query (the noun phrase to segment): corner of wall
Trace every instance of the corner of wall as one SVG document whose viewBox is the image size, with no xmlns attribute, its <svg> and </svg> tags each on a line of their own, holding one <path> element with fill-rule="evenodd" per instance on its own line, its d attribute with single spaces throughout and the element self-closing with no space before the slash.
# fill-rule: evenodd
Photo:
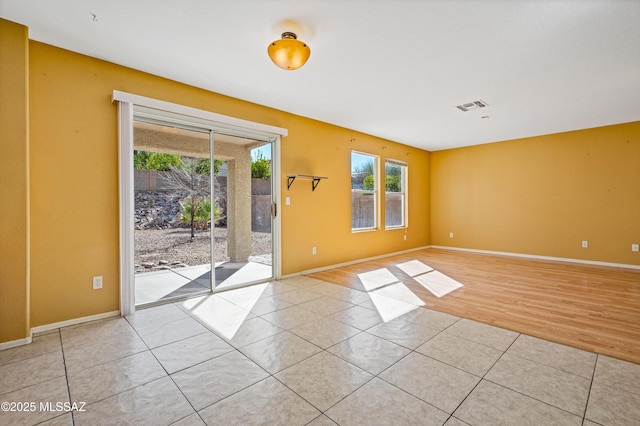
<svg viewBox="0 0 640 426">
<path fill-rule="evenodd" d="M 0 62 L 0 91 L 3 95 L 0 99 L 0 158 L 0 213 L 0 256 L 3 260 L 3 266 L 0 270 L 0 342 L 26 341 L 30 338 L 29 289 L 29 239 L 29 111 L 29 53 L 28 28 L 0 18 L 0 50 L 4 59 Z"/>
</svg>

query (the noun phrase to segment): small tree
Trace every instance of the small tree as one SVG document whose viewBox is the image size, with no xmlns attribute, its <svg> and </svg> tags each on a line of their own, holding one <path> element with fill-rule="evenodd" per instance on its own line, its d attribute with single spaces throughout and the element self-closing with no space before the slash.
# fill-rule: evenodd
<svg viewBox="0 0 640 426">
<path fill-rule="evenodd" d="M 359 165 L 353 170 L 352 175 L 352 187 L 357 188 L 359 187 L 365 190 L 372 190 L 374 182 L 374 165 L 373 161 L 366 161 L 368 162 Z"/>
<path fill-rule="evenodd" d="M 198 173 L 198 167 L 201 160 L 193 157 L 180 157 L 179 165 L 170 165 L 171 173 L 167 173 L 164 177 L 168 188 L 174 190 L 184 197 L 183 202 L 180 203 L 183 208 L 183 211 L 188 212 L 188 220 L 191 230 L 191 241 L 195 241 L 196 217 L 196 211 L 201 200 L 209 196 L 210 192 L 209 174 Z"/>
<path fill-rule="evenodd" d="M 371 173 L 371 175 L 367 175 L 363 180 L 362 184 L 362 188 L 366 190 L 373 190 L 374 188 L 374 177 Z"/>
</svg>

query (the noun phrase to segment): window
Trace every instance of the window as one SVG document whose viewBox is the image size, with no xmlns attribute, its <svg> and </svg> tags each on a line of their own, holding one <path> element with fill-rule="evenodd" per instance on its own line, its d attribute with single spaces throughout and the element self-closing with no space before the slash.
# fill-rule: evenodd
<svg viewBox="0 0 640 426">
<path fill-rule="evenodd" d="M 385 228 L 403 227 L 406 226 L 406 185 L 407 167 L 405 163 L 393 160 L 385 160 Z"/>
<path fill-rule="evenodd" d="M 377 168 L 378 160 L 376 156 L 352 151 L 351 156 L 352 203 L 352 231 L 376 229 L 377 225 L 377 217 L 376 213 L 377 209 Z"/>
</svg>

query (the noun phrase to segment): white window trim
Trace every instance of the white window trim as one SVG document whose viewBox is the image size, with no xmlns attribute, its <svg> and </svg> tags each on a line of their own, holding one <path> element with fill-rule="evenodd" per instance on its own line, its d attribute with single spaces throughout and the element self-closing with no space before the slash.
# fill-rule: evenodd
<svg viewBox="0 0 640 426">
<path fill-rule="evenodd" d="M 408 167 L 407 163 L 402 161 L 388 158 L 384 163 L 384 184 L 385 204 L 385 230 L 391 230 L 404 229 L 408 228 L 408 187 L 407 189 L 408 181 Z M 402 211 L 403 217 L 403 225 L 386 226 L 386 193 L 395 194 L 403 194 L 403 200 Z M 402 166 L 403 168 L 401 175 L 402 187 L 402 192 L 386 192 L 386 169 L 387 163 L 395 165 Z"/>
<path fill-rule="evenodd" d="M 157 110 L 158 114 L 167 113 L 182 115 L 201 120 L 209 126 L 214 125 L 214 131 L 218 133 L 222 133 L 226 130 L 233 131 L 241 131 L 245 134 L 250 133 L 261 139 L 266 138 L 272 138 L 277 136 L 284 137 L 288 136 L 288 130 L 284 128 L 268 125 L 228 116 L 182 105 L 115 90 L 113 90 L 113 101 L 132 104 Z"/>
<path fill-rule="evenodd" d="M 350 165 L 352 168 L 351 161 L 351 155 L 354 153 L 374 158 L 374 186 L 373 190 L 369 190 L 351 189 L 351 193 L 357 192 L 358 193 L 372 193 L 374 196 L 374 225 L 371 227 L 355 228 L 351 228 L 352 233 L 370 232 L 378 230 L 380 226 L 379 222 L 380 214 L 380 192 L 378 189 L 378 185 L 380 173 L 379 169 L 380 167 L 380 157 L 374 154 L 351 149 L 350 156 Z M 353 204 L 351 207 L 351 214 L 353 214 Z"/>
</svg>

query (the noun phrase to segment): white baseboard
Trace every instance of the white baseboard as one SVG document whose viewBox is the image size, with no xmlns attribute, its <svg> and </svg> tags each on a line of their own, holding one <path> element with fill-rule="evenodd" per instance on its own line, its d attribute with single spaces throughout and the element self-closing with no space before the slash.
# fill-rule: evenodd
<svg viewBox="0 0 640 426">
<path fill-rule="evenodd" d="M 554 261 L 602 266 L 640 270 L 640 265 L 625 264 L 597 261 L 585 260 L 581 259 L 567 258 L 518 253 L 494 251 L 443 246 L 432 245 L 427 248 L 431 248 L 475 253 L 481 254 L 485 254 L 507 256 L 533 259 Z"/>
<path fill-rule="evenodd" d="M 32 334 L 44 332 L 60 328 L 92 321 L 113 317 L 120 316 L 120 311 L 112 311 L 99 314 L 77 318 L 59 322 L 35 327 L 31 329 Z"/>
<path fill-rule="evenodd" d="M 32 342 L 32 339 L 33 331 L 30 336 L 25 338 L 6 342 L 0 343 L 0 351 L 2 350 L 24 345 L 28 344 Z"/>
</svg>

